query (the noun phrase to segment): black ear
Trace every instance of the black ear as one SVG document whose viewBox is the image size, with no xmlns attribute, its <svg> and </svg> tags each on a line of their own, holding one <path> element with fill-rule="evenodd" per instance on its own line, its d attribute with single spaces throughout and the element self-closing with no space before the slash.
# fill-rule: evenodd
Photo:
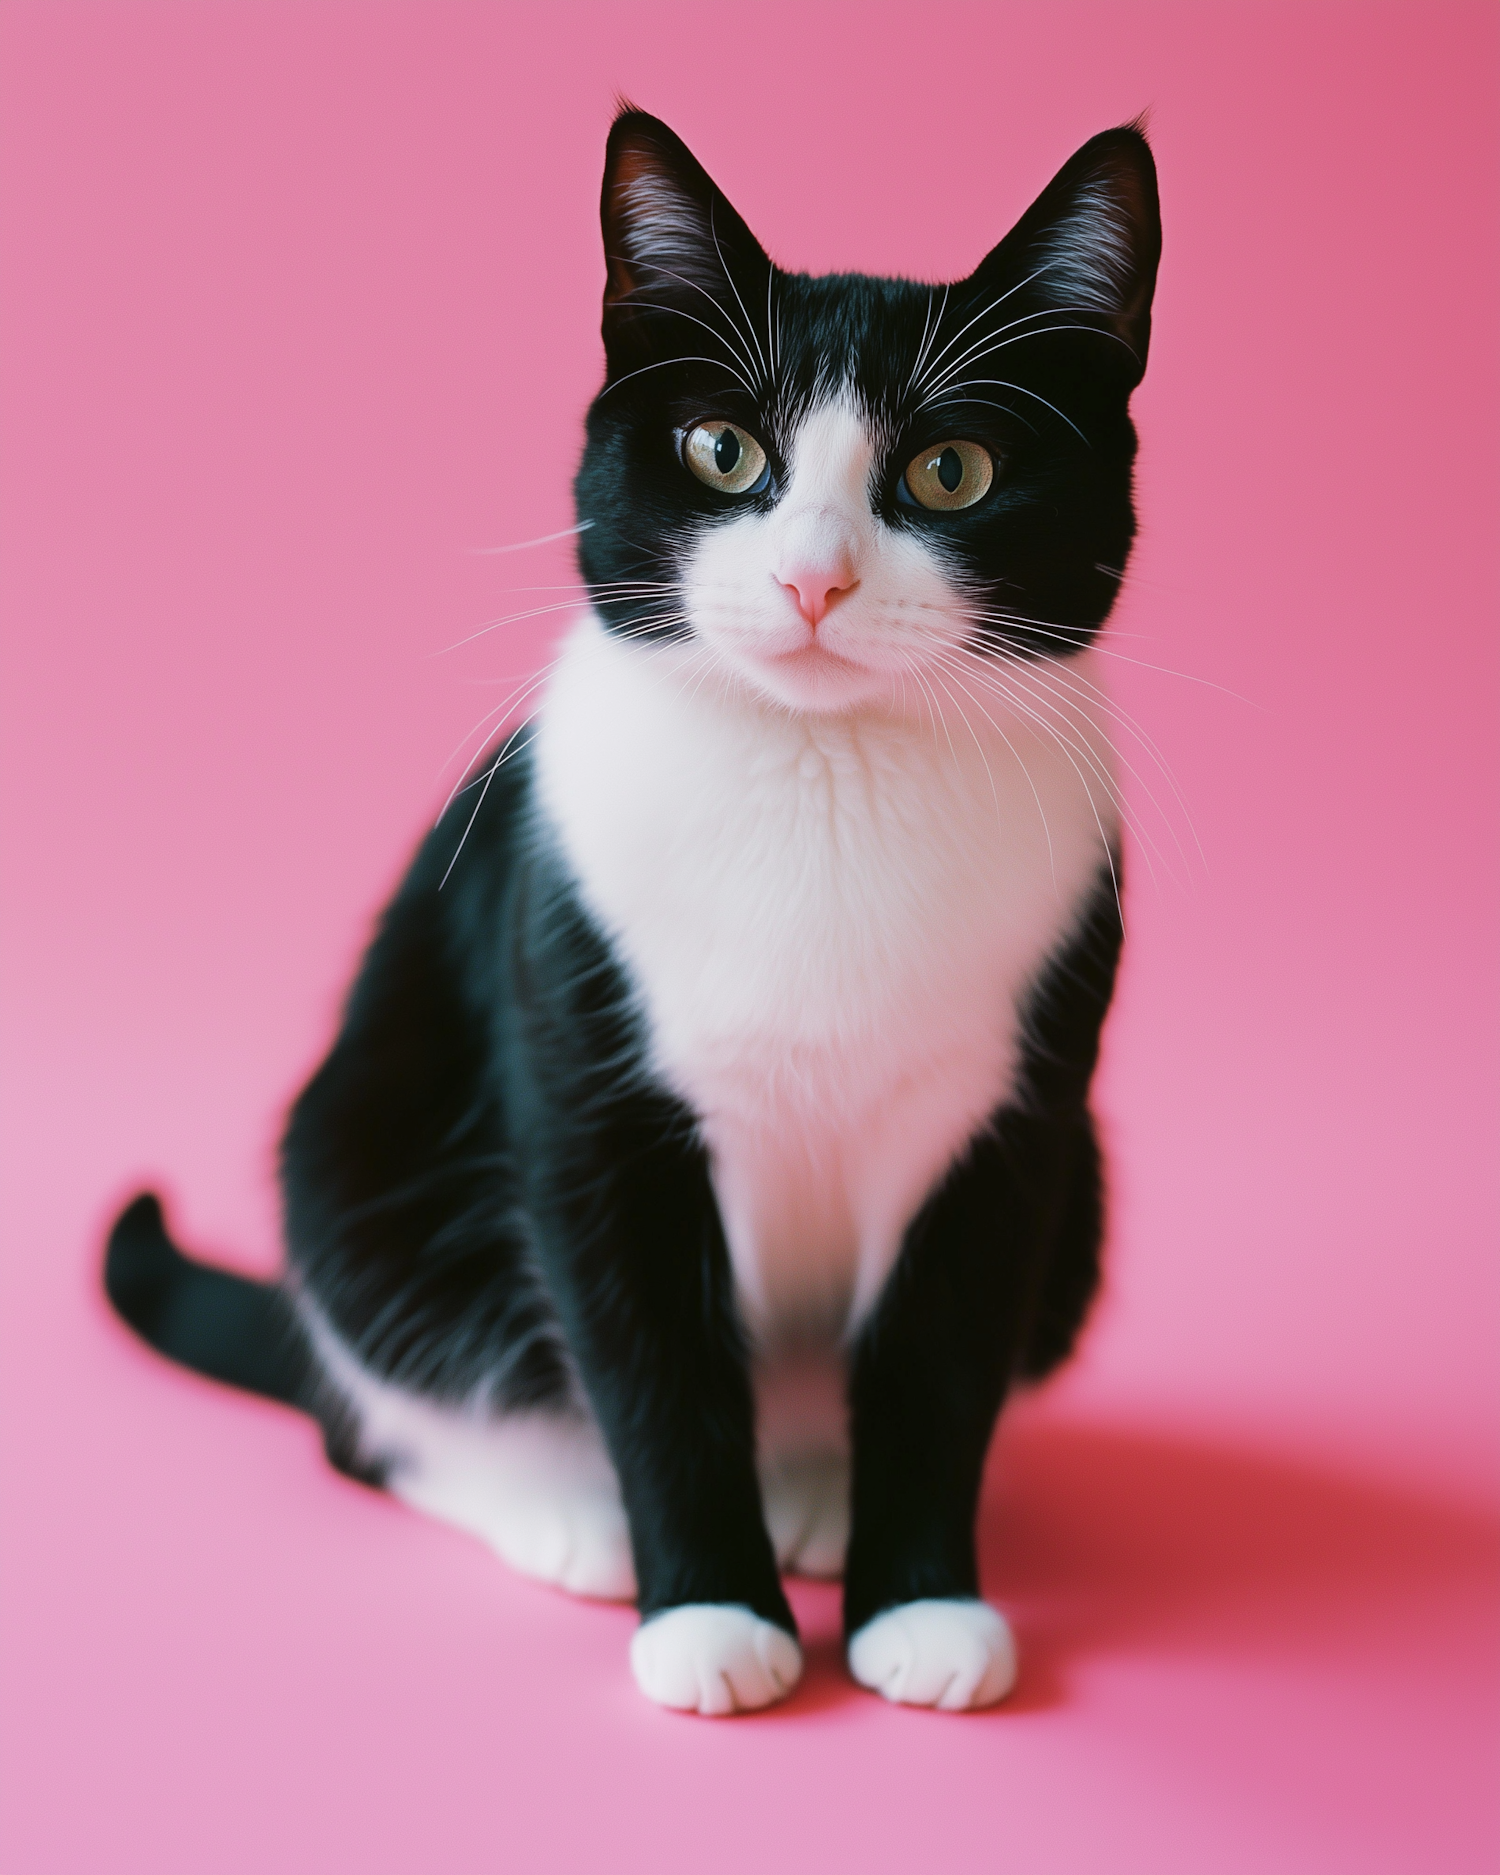
<svg viewBox="0 0 1500 1875">
<path fill-rule="evenodd" d="M 1143 375 L 1149 346 L 1151 306 L 1162 242 L 1155 163 L 1141 128 L 1131 125 L 1106 131 L 1085 144 L 1060 171 L 1003 241 L 989 254 L 971 278 L 976 288 L 1013 298 L 1012 318 L 1053 313 L 1059 325 L 1073 321 L 1110 334 L 1120 347 L 1117 359 L 1131 387 Z"/>
<path fill-rule="evenodd" d="M 755 341 L 768 342 L 755 317 L 763 319 L 771 262 L 739 216 L 683 142 L 660 120 L 627 106 L 615 120 L 608 139 L 601 207 L 607 278 L 604 297 L 604 338 L 612 366 L 618 353 L 668 345 L 679 352 L 724 350 L 759 358 Z"/>
</svg>

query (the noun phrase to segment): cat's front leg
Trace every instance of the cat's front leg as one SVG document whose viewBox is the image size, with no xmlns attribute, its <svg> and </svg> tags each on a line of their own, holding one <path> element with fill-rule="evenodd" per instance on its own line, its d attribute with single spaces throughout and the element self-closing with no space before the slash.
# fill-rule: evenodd
<svg viewBox="0 0 1500 1875">
<path fill-rule="evenodd" d="M 898 1702 L 959 1710 L 989 1705 L 1009 1692 L 1017 1670 L 1014 1644 L 1004 1617 L 980 1599 L 974 1529 L 983 1463 L 994 1423 L 1027 1333 L 1068 1167 L 1065 1142 L 1053 1123 L 1006 1111 L 969 1152 L 914 1220 L 882 1297 L 856 1346 L 851 1378 L 853 1448 L 852 1529 L 845 1579 L 845 1623 L 854 1678 Z"/>
<path fill-rule="evenodd" d="M 754 1458 L 753 1401 L 718 1217 L 701 1151 L 650 1126 L 631 1139 L 614 1130 L 594 1142 L 587 1166 L 570 1152 L 574 1172 L 538 1204 L 546 1274 L 560 1305 L 572 1351 L 618 1473 L 629 1522 L 642 1621 L 631 1647 L 631 1663 L 642 1691 L 661 1704 L 715 1714 L 758 1708 L 785 1696 L 800 1677 L 803 1662 L 763 1518 Z"/>
<path fill-rule="evenodd" d="M 616 1469 L 628 1518 L 642 1621 L 630 1651 L 641 1691 L 667 1706 L 720 1714 L 766 1706 L 788 1693 L 802 1674 L 802 1657 L 763 1515 L 755 1458 L 753 1393 L 728 1256 L 707 1160 L 690 1112 L 645 1072 L 639 1030 L 618 970 L 589 924 L 561 891 L 543 910 L 537 943 L 521 932 L 522 1019 L 514 1053 L 510 1100 L 531 1235 L 573 1359 Z"/>
</svg>

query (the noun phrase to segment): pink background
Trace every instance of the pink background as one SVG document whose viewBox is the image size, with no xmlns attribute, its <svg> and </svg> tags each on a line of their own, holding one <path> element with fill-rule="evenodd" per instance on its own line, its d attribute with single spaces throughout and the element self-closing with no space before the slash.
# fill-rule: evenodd
<svg viewBox="0 0 1500 1875">
<path fill-rule="evenodd" d="M 1210 1871 L 1471 1872 L 1495 1867 L 1497 1306 L 1495 1203 L 1495 10 L 1455 5 L 635 5 L 11 5 L 2 13 L 5 1065 L 3 1863 L 21 1875 L 433 1869 Z M 260 1270 L 276 1264 L 271 1152 L 283 1106 L 324 1044 L 363 933 L 439 798 L 449 749 L 543 657 L 557 614 L 442 649 L 572 577 L 565 550 L 475 554 L 566 526 L 580 415 L 599 374 L 597 168 L 615 90 L 668 117 L 788 265 L 964 273 L 1083 138 L 1152 105 L 1167 230 L 1152 367 L 1140 396 L 1142 543 L 1117 628 L 1118 691 L 1172 764 L 1207 861 L 1159 781 L 1133 799 L 1167 859 L 1155 886 L 1135 845 L 1129 958 L 1101 1087 L 1117 1187 L 1110 1290 L 1081 1361 L 1001 1436 L 985 1521 L 987 1584 L 1015 1613 L 1027 1665 L 1014 1702 L 971 1721 L 889 1710 L 843 1679 L 831 1591 L 799 1590 L 812 1661 L 805 1689 L 777 1715 L 715 1726 L 647 1708 L 627 1678 L 628 1612 L 577 1605 L 513 1578 L 475 1545 L 333 1477 L 305 1423 L 167 1370 L 111 1325 L 96 1294 L 96 1251 L 111 1208 L 145 1177 L 163 1182 L 189 1241 Z"/>
</svg>

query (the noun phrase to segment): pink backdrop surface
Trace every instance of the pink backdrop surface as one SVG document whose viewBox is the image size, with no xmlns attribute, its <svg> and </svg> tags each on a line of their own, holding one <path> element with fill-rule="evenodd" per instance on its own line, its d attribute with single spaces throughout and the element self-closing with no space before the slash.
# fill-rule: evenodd
<svg viewBox="0 0 1500 1875">
<path fill-rule="evenodd" d="M 1209 1871 L 1472 1872 L 1496 1867 L 1497 1612 L 1495 1327 L 1496 12 L 1454 5 L 450 6 L 12 4 L 2 13 L 4 861 L 3 1861 L 19 1875 L 430 1869 Z M 843 1678 L 831 1590 L 797 1591 L 811 1656 L 805 1688 L 774 1715 L 714 1725 L 650 1709 L 628 1681 L 629 1612 L 574 1604 L 510 1576 L 478 1547 L 330 1474 L 305 1423 L 168 1370 L 129 1342 L 98 1300 L 95 1261 L 110 1209 L 145 1178 L 162 1184 L 189 1241 L 255 1270 L 277 1263 L 272 1147 L 284 1105 L 326 1041 L 363 934 L 442 793 L 448 752 L 540 662 L 563 613 L 541 611 L 444 654 L 492 618 L 566 601 L 566 552 L 476 553 L 566 527 L 581 413 L 599 374 L 597 169 L 615 90 L 670 119 L 786 265 L 962 274 L 1082 139 L 1151 106 L 1167 227 L 1153 359 L 1140 397 L 1142 542 L 1113 633 L 1118 696 L 1171 764 L 1187 813 L 1138 750 L 1128 959 L 1100 1091 L 1116 1185 L 1109 1292 L 1076 1368 L 1017 1412 L 999 1438 L 983 1524 L 986 1585 L 1016 1616 L 1025 1678 L 1007 1707 L 966 1720 L 888 1709 Z"/>
</svg>

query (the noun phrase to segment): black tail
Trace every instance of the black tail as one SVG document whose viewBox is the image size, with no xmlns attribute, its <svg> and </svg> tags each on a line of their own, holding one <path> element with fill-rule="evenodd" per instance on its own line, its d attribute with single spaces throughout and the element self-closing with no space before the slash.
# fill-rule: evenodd
<svg viewBox="0 0 1500 1875">
<path fill-rule="evenodd" d="M 239 1276 L 189 1259 L 168 1237 L 158 1197 L 146 1192 L 127 1205 L 111 1231 L 105 1256 L 104 1287 L 116 1311 L 147 1343 L 176 1362 L 229 1385 L 296 1406 L 307 1405 L 308 1358 L 302 1332 L 282 1291 L 275 1285 Z"/>
</svg>

